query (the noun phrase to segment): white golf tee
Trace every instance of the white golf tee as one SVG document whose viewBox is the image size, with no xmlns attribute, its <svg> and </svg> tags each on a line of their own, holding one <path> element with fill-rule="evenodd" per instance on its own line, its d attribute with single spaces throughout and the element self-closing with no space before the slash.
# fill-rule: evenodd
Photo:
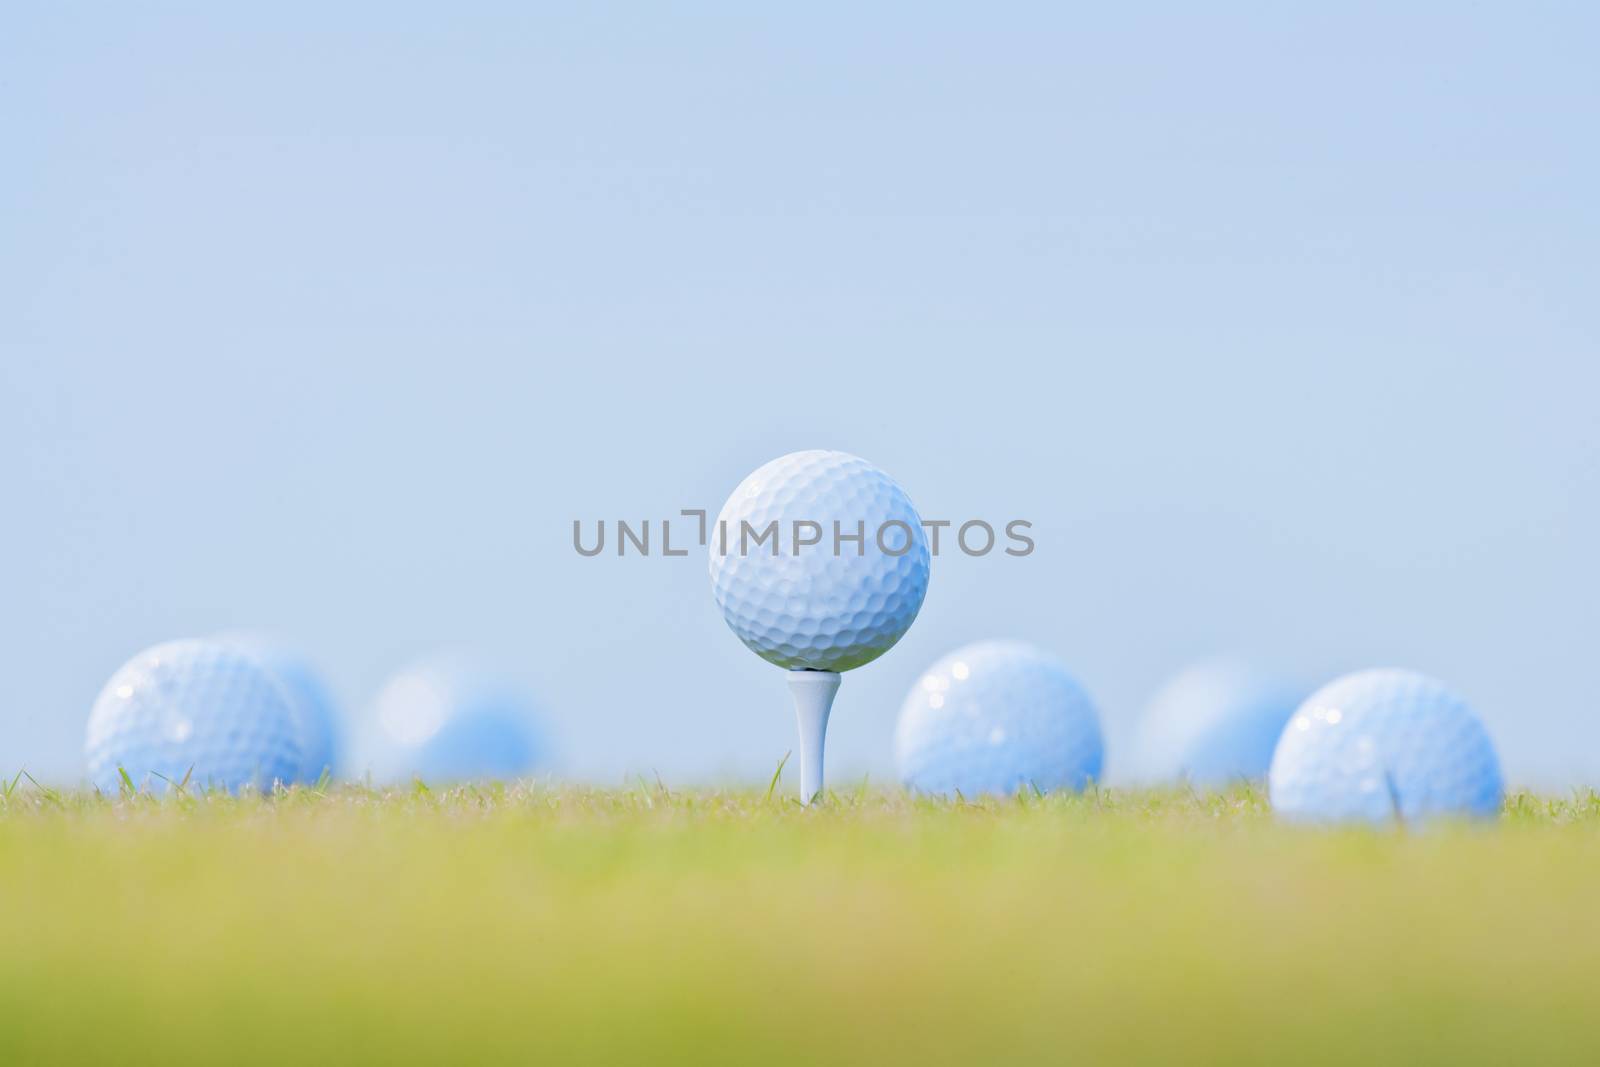
<svg viewBox="0 0 1600 1067">
<path fill-rule="evenodd" d="M 840 673 L 808 670 L 791 670 L 788 674 L 788 684 L 795 704 L 800 738 L 800 796 L 802 804 L 809 804 L 822 792 L 824 772 L 824 746 L 828 718 L 841 678 Z"/>
</svg>

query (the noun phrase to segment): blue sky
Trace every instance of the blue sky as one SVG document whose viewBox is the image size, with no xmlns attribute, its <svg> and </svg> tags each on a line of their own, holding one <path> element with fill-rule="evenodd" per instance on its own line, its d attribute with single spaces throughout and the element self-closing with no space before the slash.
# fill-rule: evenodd
<svg viewBox="0 0 1600 1067">
<path fill-rule="evenodd" d="M 1600 261 L 1599 20 L 1587 6 L 1350 5 L 1318 14 L 1273 5 L 875 9 L 585 6 L 577 13 L 397 5 L 152 6 L 35 4 L 9 12 L 0 41 L 0 414 L 0 766 L 73 780 L 92 697 L 122 659 L 156 640 L 241 627 L 279 631 L 312 650 L 353 712 L 406 660 L 442 646 L 476 651 L 526 680 L 549 711 L 569 774 L 603 781 L 654 769 L 673 782 L 765 774 L 794 740 L 783 680 L 728 633 L 711 600 L 703 559 L 580 558 L 570 547 L 572 519 L 657 517 L 719 504 L 743 475 L 779 453 L 814 446 L 856 451 L 893 473 L 927 516 L 1031 519 L 1039 548 L 1030 558 L 938 559 L 921 619 L 896 650 L 845 679 L 829 736 L 832 770 L 887 776 L 894 710 L 921 668 L 955 644 L 992 635 L 1029 638 L 1066 658 L 1103 706 L 1112 772 L 1144 699 L 1194 656 L 1237 653 L 1314 680 L 1359 665 L 1409 665 L 1445 678 L 1479 707 L 1516 782 L 1600 781 L 1600 706 L 1590 674 L 1600 642 Z"/>
</svg>

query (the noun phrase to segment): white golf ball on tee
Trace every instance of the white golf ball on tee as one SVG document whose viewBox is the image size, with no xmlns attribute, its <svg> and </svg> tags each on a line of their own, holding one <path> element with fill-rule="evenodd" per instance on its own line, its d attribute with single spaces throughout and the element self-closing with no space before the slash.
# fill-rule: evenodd
<svg viewBox="0 0 1600 1067">
<path fill-rule="evenodd" d="M 791 453 L 765 464 L 738 484 L 708 533 L 713 594 L 730 628 L 749 648 L 773 664 L 788 669 L 801 723 L 801 798 L 808 802 L 822 787 L 822 739 L 840 673 L 872 662 L 895 644 L 913 623 L 927 591 L 930 554 L 921 520 L 905 491 L 885 473 L 861 458 L 841 452 L 816 450 Z"/>
</svg>

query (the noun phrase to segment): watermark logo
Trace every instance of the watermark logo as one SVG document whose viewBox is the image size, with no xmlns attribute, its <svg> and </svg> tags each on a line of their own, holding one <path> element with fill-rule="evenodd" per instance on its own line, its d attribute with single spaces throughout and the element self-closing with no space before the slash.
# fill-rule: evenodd
<svg viewBox="0 0 1600 1067">
<path fill-rule="evenodd" d="M 671 519 L 645 520 L 572 520 L 572 546 L 581 557 L 596 557 L 611 551 L 617 556 L 658 554 L 665 557 L 686 557 L 691 543 L 725 555 L 798 555 L 811 552 L 827 552 L 834 556 L 865 555 L 869 543 L 885 556 L 898 557 L 911 552 L 918 542 L 910 523 L 896 518 L 873 525 L 865 521 L 795 519 L 784 523 L 775 519 L 760 527 L 742 519 L 735 525 L 725 520 L 709 521 L 706 509 L 681 509 L 679 520 L 693 520 L 694 532 L 685 529 L 690 523 L 680 521 L 677 546 Z M 998 525 L 979 518 L 962 521 L 920 519 L 931 557 L 953 544 L 964 556 L 984 557 L 998 550 L 1011 557 L 1027 557 L 1035 551 L 1031 520 L 1014 519 Z"/>
</svg>

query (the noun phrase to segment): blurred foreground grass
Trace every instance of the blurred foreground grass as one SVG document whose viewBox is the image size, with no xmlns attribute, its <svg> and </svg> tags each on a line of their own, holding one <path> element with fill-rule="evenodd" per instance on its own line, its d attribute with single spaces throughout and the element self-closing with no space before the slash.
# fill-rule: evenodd
<svg viewBox="0 0 1600 1067">
<path fill-rule="evenodd" d="M 1017 1060 L 1594 1062 L 1600 1051 L 1600 796 L 1513 797 L 1499 825 L 1396 832 L 1296 830 L 1274 825 L 1259 793 L 1115 793 L 942 805 L 863 787 L 812 810 L 757 792 L 523 786 L 386 792 L 349 787 L 248 798 L 102 798 L 32 789 L 22 783 L 0 805 L 0 1062 L 783 1062 L 976 1063 Z"/>
</svg>

